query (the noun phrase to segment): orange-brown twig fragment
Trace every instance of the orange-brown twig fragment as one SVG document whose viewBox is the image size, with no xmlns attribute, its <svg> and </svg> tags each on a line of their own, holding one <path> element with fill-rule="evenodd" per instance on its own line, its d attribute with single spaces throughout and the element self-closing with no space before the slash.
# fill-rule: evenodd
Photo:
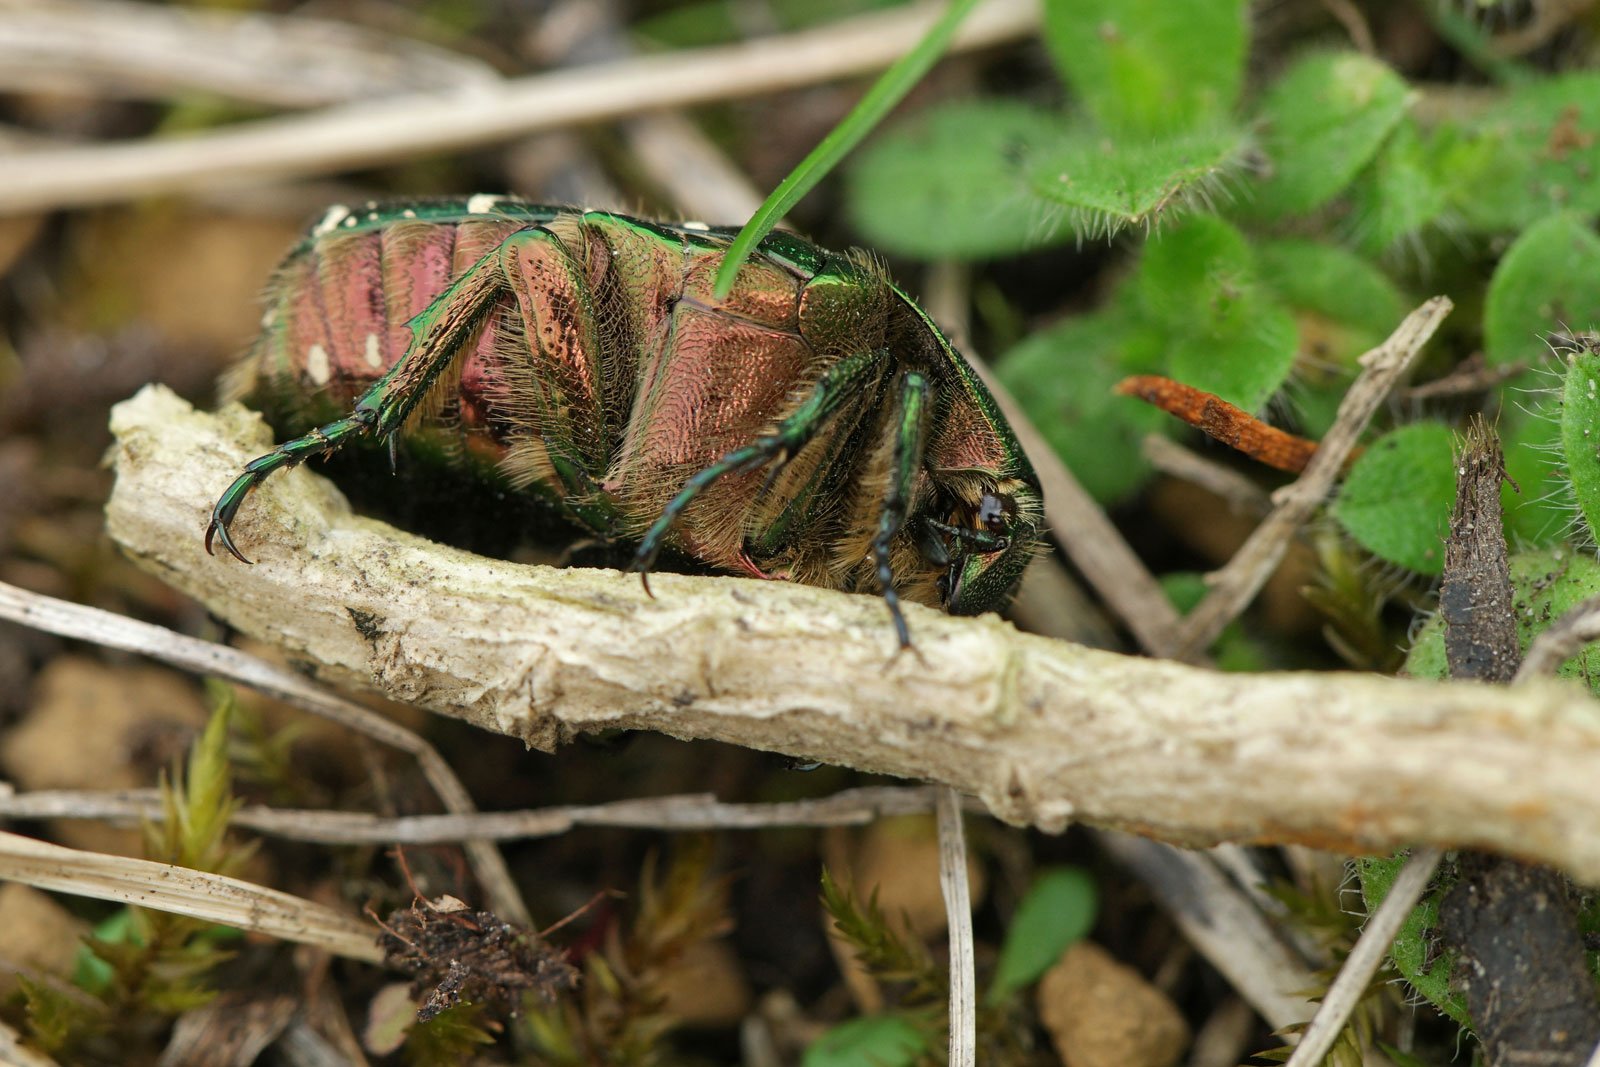
<svg viewBox="0 0 1600 1067">
<path fill-rule="evenodd" d="M 1213 438 L 1260 462 L 1279 470 L 1297 474 L 1303 471 L 1318 447 L 1317 442 L 1293 435 L 1264 423 L 1249 413 L 1217 396 L 1162 376 L 1138 375 L 1125 378 L 1114 387 L 1116 393 L 1139 398 L 1198 428 Z"/>
</svg>

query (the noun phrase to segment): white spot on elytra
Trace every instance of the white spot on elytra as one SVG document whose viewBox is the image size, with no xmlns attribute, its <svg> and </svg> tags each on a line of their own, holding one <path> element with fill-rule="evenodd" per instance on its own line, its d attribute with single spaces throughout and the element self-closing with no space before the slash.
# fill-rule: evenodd
<svg viewBox="0 0 1600 1067">
<path fill-rule="evenodd" d="M 322 218 L 312 229 L 312 236 L 321 236 L 331 231 L 347 219 L 350 213 L 347 206 L 340 204 L 335 204 L 330 207 Z"/>
<path fill-rule="evenodd" d="M 401 211 L 402 217 L 409 219 L 415 219 L 417 216 L 414 210 L 408 208 Z"/>
<path fill-rule="evenodd" d="M 277 322 L 278 310 L 277 306 L 272 306 L 267 309 L 260 318 L 260 328 L 264 330 L 270 328 Z"/>
<path fill-rule="evenodd" d="M 319 386 L 326 385 L 331 377 L 331 367 L 328 352 L 321 344 L 313 344 L 308 350 L 306 356 L 306 364 L 307 372 L 313 383 Z"/>
<path fill-rule="evenodd" d="M 365 339 L 364 358 L 369 367 L 376 369 L 382 367 L 382 361 L 380 351 L 380 340 L 379 335 L 373 332 L 369 332 Z"/>
<path fill-rule="evenodd" d="M 472 214 L 484 214 L 492 212 L 502 198 L 492 194 L 476 194 L 469 199 L 467 205 L 467 213 Z"/>
<path fill-rule="evenodd" d="M 711 227 L 706 223 L 700 221 L 690 220 L 685 220 L 680 224 L 683 229 L 702 231 L 709 231 Z"/>
</svg>

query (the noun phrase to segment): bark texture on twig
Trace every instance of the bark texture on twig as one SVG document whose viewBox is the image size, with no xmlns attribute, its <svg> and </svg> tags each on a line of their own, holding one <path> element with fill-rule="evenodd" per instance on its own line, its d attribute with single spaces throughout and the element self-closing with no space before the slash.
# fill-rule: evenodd
<svg viewBox="0 0 1600 1067">
<path fill-rule="evenodd" d="M 894 634 L 881 600 L 774 582 L 658 575 L 651 600 L 634 577 L 593 569 L 556 570 L 482 559 L 353 516 L 335 489 L 301 468 L 273 477 L 249 500 L 234 531 L 257 565 L 206 556 L 200 543 L 212 499 L 270 440 L 257 417 L 237 407 L 206 416 L 157 386 L 115 409 L 117 486 L 107 510 L 110 533 L 131 557 L 247 633 L 275 643 L 328 679 L 362 685 L 548 748 L 577 732 L 622 726 L 720 740 L 949 785 L 980 797 L 999 817 L 1058 830 L 1070 818 L 1137 830 L 1172 842 L 1297 841 L 1361 852 L 1415 842 L 1484 847 L 1567 867 L 1584 880 L 1600 883 L 1600 797 L 1592 783 L 1600 750 L 1600 714 L 1582 690 L 1555 681 L 1493 689 L 1341 674 L 1232 675 L 1106 653 L 1021 634 L 996 618 L 958 619 L 913 606 L 906 614 L 920 655 L 894 655 Z"/>
<path fill-rule="evenodd" d="M 152 657 L 185 670 L 208 674 L 247 686 L 416 757 L 421 772 L 448 812 L 464 814 L 476 811 L 470 793 L 449 765 L 425 739 L 382 715 L 304 680 L 299 675 L 242 652 L 98 609 L 49 598 L 0 582 L 0 618 L 47 632 Z M 468 839 L 462 845 L 487 896 L 502 915 L 526 923 L 528 912 L 504 859 L 492 842 Z"/>
<path fill-rule="evenodd" d="M 1580 1067 L 1600 1039 L 1600 1006 L 1596 1002 L 1594 978 L 1586 962 L 1583 937 L 1567 881 L 1558 871 L 1470 851 L 1462 856 L 1459 882 L 1440 905 L 1440 921 L 1446 942 L 1458 953 L 1455 976 L 1461 986 L 1489 1067 L 1538 1064 L 1542 1067 Z"/>
<path fill-rule="evenodd" d="M 1445 561 L 1439 609 L 1444 620 L 1446 653 L 1451 678 L 1506 684 L 1515 677 L 1521 659 L 1499 493 L 1505 476 L 1504 459 L 1498 438 L 1479 417 L 1470 425 L 1458 462 L 1457 495 L 1445 548 Z"/>
<path fill-rule="evenodd" d="M 1574 903 L 1560 872 L 1468 851 L 1460 858 L 1459 880 L 1440 905 L 1441 931 L 1458 958 L 1455 972 L 1490 1067 L 1538 1064 L 1550 1067 L 1580 1067 L 1600 1037 L 1600 1012 Z M 1506 684 L 1518 676 L 1521 657 L 1500 501 L 1505 462 L 1497 435 L 1479 417 L 1470 425 L 1457 462 L 1457 497 L 1447 542 L 1440 608 L 1446 623 L 1445 645 L 1451 677 Z"/>
</svg>

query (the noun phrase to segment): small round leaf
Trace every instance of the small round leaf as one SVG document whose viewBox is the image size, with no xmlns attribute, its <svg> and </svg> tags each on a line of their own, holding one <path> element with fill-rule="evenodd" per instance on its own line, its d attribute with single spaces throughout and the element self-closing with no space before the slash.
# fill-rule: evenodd
<svg viewBox="0 0 1600 1067">
<path fill-rule="evenodd" d="M 1351 468 L 1332 511 L 1335 518 L 1361 545 L 1378 556 L 1424 574 L 1435 575 L 1442 573 L 1445 539 L 1455 495 L 1454 442 L 1452 432 L 1443 424 L 1424 422 L 1401 427 L 1374 442 Z"/>
</svg>

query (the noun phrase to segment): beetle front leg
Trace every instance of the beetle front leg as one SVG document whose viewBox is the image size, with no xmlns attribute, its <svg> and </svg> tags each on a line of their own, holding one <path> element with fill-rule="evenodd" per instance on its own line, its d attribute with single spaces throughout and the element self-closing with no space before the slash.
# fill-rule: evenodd
<svg viewBox="0 0 1600 1067">
<path fill-rule="evenodd" d="M 825 372 L 795 411 L 779 423 L 773 431 L 729 453 L 688 480 L 643 535 L 630 570 L 647 576 L 668 534 L 683 512 L 706 488 L 724 476 L 757 470 L 764 465 L 794 456 L 853 399 L 858 399 L 889 355 L 883 349 L 845 357 Z"/>
<path fill-rule="evenodd" d="M 372 418 L 358 411 L 356 414 L 318 428 L 303 436 L 281 445 L 272 452 L 253 460 L 215 503 L 205 534 L 204 544 L 208 555 L 213 552 L 213 537 L 218 538 L 225 549 L 235 558 L 247 564 L 252 562 L 242 554 L 231 538 L 229 527 L 246 497 L 260 482 L 277 470 L 295 466 L 312 456 L 332 453 L 346 438 L 369 432 Z"/>
<path fill-rule="evenodd" d="M 922 465 L 927 437 L 929 382 L 923 374 L 911 370 L 900 379 L 896 417 L 889 427 L 893 437 L 892 463 L 879 516 L 878 530 L 872 543 L 877 579 L 893 620 L 901 649 L 911 647 L 909 631 L 901 609 L 899 595 L 894 586 L 891 564 L 891 546 L 894 538 L 903 527 L 913 498 L 916 477 Z"/>
</svg>

